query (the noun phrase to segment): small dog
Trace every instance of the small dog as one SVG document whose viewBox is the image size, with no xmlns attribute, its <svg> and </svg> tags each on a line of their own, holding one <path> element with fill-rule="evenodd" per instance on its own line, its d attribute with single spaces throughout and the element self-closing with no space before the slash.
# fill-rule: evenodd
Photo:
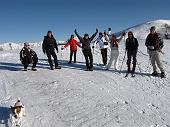
<svg viewBox="0 0 170 127">
<path fill-rule="evenodd" d="M 21 121 L 24 116 L 26 116 L 25 112 L 25 108 L 23 104 L 22 104 L 20 100 L 18 100 L 15 104 L 13 108 L 11 105 L 11 113 L 12 111 L 11 116 L 11 122 L 13 126 L 16 125 L 17 126 L 21 126 Z"/>
</svg>

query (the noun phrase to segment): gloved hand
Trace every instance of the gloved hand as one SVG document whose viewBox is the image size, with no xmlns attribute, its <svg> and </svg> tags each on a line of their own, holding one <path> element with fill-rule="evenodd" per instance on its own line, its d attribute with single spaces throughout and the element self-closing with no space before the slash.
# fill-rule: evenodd
<svg viewBox="0 0 170 127">
<path fill-rule="evenodd" d="M 77 30 L 75 29 L 74 33 L 75 31 L 75 34 L 77 34 Z"/>
</svg>

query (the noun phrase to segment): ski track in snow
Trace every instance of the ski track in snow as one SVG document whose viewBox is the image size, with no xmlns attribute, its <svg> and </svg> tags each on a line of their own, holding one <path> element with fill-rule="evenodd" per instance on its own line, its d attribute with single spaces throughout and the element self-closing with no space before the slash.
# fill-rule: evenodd
<svg viewBox="0 0 170 127">
<path fill-rule="evenodd" d="M 167 78 L 165 79 L 161 79 L 157 77 L 153 77 L 148 74 L 153 70 L 147 60 L 149 59 L 144 50 L 140 50 L 138 53 L 138 64 L 136 68 L 137 73 L 135 79 L 130 76 L 124 79 L 126 67 L 126 61 L 124 62 L 122 72 L 111 70 L 106 72 L 103 67 L 98 66 L 101 62 L 101 57 L 100 52 L 97 48 L 94 53 L 94 72 L 88 72 L 84 71 L 84 59 L 80 50 L 78 52 L 78 63 L 68 65 L 67 61 L 69 57 L 69 49 L 60 52 L 58 55 L 62 68 L 61 70 L 50 71 L 46 56 L 44 56 L 40 47 L 35 49 L 37 51 L 39 58 L 38 71 L 33 73 L 30 69 L 28 72 L 19 71 L 22 67 L 18 59 L 18 51 L 17 49 L 6 55 L 2 53 L 0 68 L 0 127 L 10 127 L 9 117 L 10 113 L 9 108 L 11 104 L 12 106 L 19 96 L 24 103 L 26 108 L 26 116 L 22 122 L 22 127 L 99 127 L 170 127 L 170 82 L 169 71 L 170 67 L 168 58 L 165 54 L 164 64 L 166 68 Z M 121 64 L 125 50 L 120 49 L 120 55 L 119 59 Z M 169 43 L 168 41 L 165 51 L 168 52 Z M 144 49 L 142 44 L 140 49 Z M 122 42 L 122 48 L 124 46 Z"/>
</svg>

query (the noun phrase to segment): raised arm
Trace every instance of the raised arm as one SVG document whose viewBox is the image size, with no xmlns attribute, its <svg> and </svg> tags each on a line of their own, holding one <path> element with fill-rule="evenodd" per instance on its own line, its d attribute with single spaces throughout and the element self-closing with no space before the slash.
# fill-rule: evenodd
<svg viewBox="0 0 170 127">
<path fill-rule="evenodd" d="M 76 29 L 75 28 L 75 33 L 76 35 L 80 41 L 80 44 L 83 40 L 83 38 L 78 34 Z"/>
<path fill-rule="evenodd" d="M 90 41 L 92 41 L 94 39 L 98 32 L 98 29 L 96 29 L 96 32 L 91 36 Z"/>
<path fill-rule="evenodd" d="M 117 39 L 117 40 L 119 44 L 122 39 L 123 39 L 124 35 L 123 33 L 119 39 Z"/>
</svg>

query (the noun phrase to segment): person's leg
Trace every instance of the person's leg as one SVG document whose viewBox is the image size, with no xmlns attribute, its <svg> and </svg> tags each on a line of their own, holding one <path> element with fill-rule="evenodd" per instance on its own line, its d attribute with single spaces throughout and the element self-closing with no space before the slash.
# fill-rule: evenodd
<svg viewBox="0 0 170 127">
<path fill-rule="evenodd" d="M 107 63 L 107 49 L 106 47 L 104 51 L 105 57 L 105 66 Z"/>
<path fill-rule="evenodd" d="M 48 61 L 51 69 L 53 69 L 53 63 L 51 57 L 51 53 L 47 52 Z"/>
<path fill-rule="evenodd" d="M 155 51 L 149 51 L 151 62 L 153 68 L 153 72 L 157 72 L 156 62 L 155 55 Z"/>
<path fill-rule="evenodd" d="M 27 70 L 29 64 L 28 63 L 28 59 L 26 57 L 23 59 L 23 63 L 22 61 L 24 68 L 24 70 Z"/>
<path fill-rule="evenodd" d="M 102 60 L 104 65 L 105 65 L 105 54 L 104 49 L 101 49 Z"/>
<path fill-rule="evenodd" d="M 33 62 L 32 69 L 35 68 L 38 62 L 38 57 L 34 57 L 32 58 Z"/>
<path fill-rule="evenodd" d="M 88 52 L 87 51 L 83 51 L 83 52 L 85 58 L 87 71 L 88 70 L 90 69 L 89 64 L 88 56 Z"/>
<path fill-rule="evenodd" d="M 164 69 L 160 58 L 160 54 L 157 50 L 155 53 L 155 58 L 157 65 L 161 72 L 164 72 Z"/>
<path fill-rule="evenodd" d="M 90 70 L 93 70 L 93 56 L 91 51 L 89 51 L 88 55 L 90 62 Z"/>
<path fill-rule="evenodd" d="M 131 70 L 131 52 L 129 51 L 127 51 L 127 64 L 128 70 L 127 68 L 128 74 Z"/>
<path fill-rule="evenodd" d="M 51 53 L 53 58 L 54 58 L 55 68 L 58 67 L 58 61 L 57 56 L 55 52 L 53 52 Z"/>
<path fill-rule="evenodd" d="M 74 54 L 74 63 L 76 63 L 76 57 L 77 51 L 75 49 Z"/>
<path fill-rule="evenodd" d="M 114 53 L 115 51 L 115 55 L 114 59 L 115 57 L 114 62 L 114 69 L 117 70 L 118 68 L 118 60 L 119 54 L 119 50 L 115 50 Z"/>
<path fill-rule="evenodd" d="M 111 49 L 111 53 L 109 62 L 106 68 L 108 70 L 109 70 L 113 62 L 114 58 L 114 51 L 112 50 Z"/>
<path fill-rule="evenodd" d="M 136 64 L 137 60 L 136 59 L 137 51 L 133 51 L 132 54 L 133 60 L 133 64 L 132 73 L 134 73 L 136 68 Z"/>
<path fill-rule="evenodd" d="M 68 63 L 71 63 L 72 61 L 73 51 L 70 50 L 70 59 Z"/>
</svg>

